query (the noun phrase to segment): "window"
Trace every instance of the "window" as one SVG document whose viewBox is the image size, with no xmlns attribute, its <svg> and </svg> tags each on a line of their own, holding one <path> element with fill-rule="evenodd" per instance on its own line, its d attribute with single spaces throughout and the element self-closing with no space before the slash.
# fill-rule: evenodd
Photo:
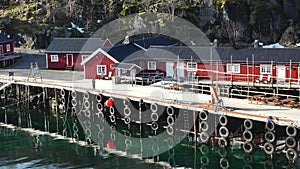
<svg viewBox="0 0 300 169">
<path fill-rule="evenodd" d="M 88 55 L 82 55 L 82 61 L 83 61 L 90 56 Z"/>
<path fill-rule="evenodd" d="M 148 61 L 148 70 L 156 70 L 156 62 L 154 61 Z"/>
<path fill-rule="evenodd" d="M 227 68 L 226 71 L 227 69 L 227 73 L 240 73 L 240 64 L 227 64 L 226 68 L 227 67 Z"/>
<path fill-rule="evenodd" d="M 271 65 L 260 65 L 260 74 L 271 74 L 272 73 L 272 69 Z"/>
<path fill-rule="evenodd" d="M 106 65 L 97 65 L 97 75 L 106 75 Z"/>
<path fill-rule="evenodd" d="M 58 55 L 51 55 L 51 62 L 58 62 Z"/>
<path fill-rule="evenodd" d="M 10 52 L 10 44 L 7 44 L 6 47 L 6 51 L 9 52 Z"/>
<path fill-rule="evenodd" d="M 197 70 L 197 63 L 195 62 L 187 62 L 187 71 L 193 71 Z"/>
</svg>

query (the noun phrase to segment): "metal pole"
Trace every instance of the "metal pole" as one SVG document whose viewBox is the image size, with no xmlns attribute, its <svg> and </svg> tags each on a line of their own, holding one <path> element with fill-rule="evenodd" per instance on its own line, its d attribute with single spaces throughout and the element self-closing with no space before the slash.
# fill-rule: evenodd
<svg viewBox="0 0 300 169">
<path fill-rule="evenodd" d="M 211 86 L 213 84 L 212 73 L 212 47 L 210 47 L 210 72 Z"/>
<path fill-rule="evenodd" d="M 289 83 L 289 88 L 291 88 L 292 76 L 292 61 L 290 59 L 290 64 L 289 67 L 290 71 L 289 74 L 290 72 Z"/>
<path fill-rule="evenodd" d="M 231 62 L 231 66 L 230 64 L 231 68 L 231 85 L 233 85 L 233 67 L 232 58 L 232 54 L 230 58 Z"/>
<path fill-rule="evenodd" d="M 255 66 L 254 61 L 254 56 L 252 53 L 252 82 L 254 87 L 255 78 L 254 80 L 255 71 L 255 67 L 253 66 Z"/>
</svg>

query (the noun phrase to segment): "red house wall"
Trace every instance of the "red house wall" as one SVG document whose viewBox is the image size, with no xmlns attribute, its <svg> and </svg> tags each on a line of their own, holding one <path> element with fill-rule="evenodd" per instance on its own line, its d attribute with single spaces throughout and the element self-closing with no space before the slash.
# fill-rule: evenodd
<svg viewBox="0 0 300 169">
<path fill-rule="evenodd" d="M 47 58 L 48 68 L 51 69 L 66 69 L 66 58 L 65 56 L 64 58 L 65 54 L 53 54 L 49 53 L 47 54 Z M 52 62 L 51 59 L 51 55 L 58 55 L 58 62 Z"/>
<path fill-rule="evenodd" d="M 69 54 L 62 53 L 64 54 L 49 53 L 47 54 L 48 68 L 51 69 L 66 69 L 67 65 L 67 55 Z M 73 63 L 74 69 L 79 70 L 83 70 L 83 66 L 81 65 L 82 59 L 82 55 L 80 54 L 72 53 L 68 53 L 73 55 Z M 58 62 L 51 62 L 51 55 L 58 55 Z M 90 54 L 85 54 L 88 55 Z"/>
<path fill-rule="evenodd" d="M 113 76 L 115 73 L 115 69 L 111 68 L 114 63 L 115 65 L 115 62 L 114 62 L 108 58 L 108 57 L 101 53 L 99 53 L 95 56 L 85 64 L 85 78 L 88 79 L 100 78 L 100 75 L 97 75 L 97 65 L 106 65 L 106 73 L 105 77 L 109 77 L 108 76 L 111 71 Z"/>
<path fill-rule="evenodd" d="M 15 54 L 14 53 L 15 42 L 11 42 L 7 43 L 1 43 L 0 45 L 2 45 L 2 48 L 4 56 L 7 56 Z M 8 53 L 7 49 L 7 46 L 5 45 L 10 44 L 10 50 Z"/>
</svg>

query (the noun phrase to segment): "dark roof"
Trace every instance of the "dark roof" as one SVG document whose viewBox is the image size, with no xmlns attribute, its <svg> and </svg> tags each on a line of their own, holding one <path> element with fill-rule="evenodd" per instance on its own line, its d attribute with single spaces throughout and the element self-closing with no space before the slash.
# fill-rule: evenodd
<svg viewBox="0 0 300 169">
<path fill-rule="evenodd" d="M 121 44 L 111 47 L 104 49 L 109 54 L 113 57 L 120 62 L 126 59 L 127 61 L 128 59 L 129 58 L 134 58 L 144 53 L 146 51 L 142 48 L 146 49 L 152 46 L 171 46 L 175 45 L 175 43 L 165 37 L 161 36 L 155 36 L 157 37 L 153 37 L 136 40 L 127 44 Z"/>
<path fill-rule="evenodd" d="M 156 37 L 145 38 L 137 40 L 134 40 L 134 43 L 146 49 L 147 49 L 151 46 L 175 46 L 173 45 L 177 44 L 163 36 L 154 36 Z"/>
<path fill-rule="evenodd" d="M 99 38 L 54 38 L 48 47 L 46 51 L 47 54 L 47 52 L 50 53 L 92 53 L 98 49 L 98 48 L 102 47 L 105 42 L 106 41 Z"/>
<path fill-rule="evenodd" d="M 289 63 L 290 61 L 295 62 L 300 62 L 300 49 L 296 48 L 251 48 L 237 49 L 226 47 L 216 47 L 218 48 L 203 47 L 191 46 L 193 47 L 183 46 L 172 46 L 170 47 L 150 47 L 147 52 L 143 54 L 141 53 L 129 56 L 126 60 L 141 59 L 166 60 L 177 60 L 178 58 L 182 60 L 190 60 L 192 59 L 197 61 L 208 62 L 211 60 L 216 61 L 231 62 L 231 57 L 233 62 L 246 62 L 247 57 L 250 64 L 252 61 L 252 55 L 255 62 L 269 62 L 273 61 L 274 62 Z"/>
<path fill-rule="evenodd" d="M 138 65 L 131 63 L 116 63 L 111 67 L 114 68 L 119 69 L 130 70 L 135 66 L 139 68 L 140 69 L 141 69 Z"/>
<path fill-rule="evenodd" d="M 129 56 L 137 52 L 142 50 L 142 49 L 131 43 L 127 44 L 122 44 L 107 48 L 105 50 L 109 52 L 106 52 L 120 62 L 122 61 Z"/>
<path fill-rule="evenodd" d="M 0 34 L 0 43 L 13 42 L 14 40 L 10 38 L 8 38 L 8 37 L 1 33 Z"/>
</svg>

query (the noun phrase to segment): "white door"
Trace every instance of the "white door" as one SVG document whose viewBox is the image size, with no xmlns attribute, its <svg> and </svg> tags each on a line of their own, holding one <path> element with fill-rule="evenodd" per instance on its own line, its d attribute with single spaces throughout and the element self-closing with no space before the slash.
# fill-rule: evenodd
<svg viewBox="0 0 300 169">
<path fill-rule="evenodd" d="M 177 74 L 179 78 L 179 79 L 183 79 L 185 76 L 185 75 L 184 71 L 185 73 L 184 68 L 185 64 L 183 62 L 179 62 L 177 66 Z"/>
<path fill-rule="evenodd" d="M 166 76 L 169 77 L 174 77 L 174 63 L 172 62 L 166 62 Z"/>
<path fill-rule="evenodd" d="M 278 65 L 280 66 L 277 66 L 277 78 L 278 82 L 285 82 L 286 74 L 286 67 L 282 65 Z"/>
</svg>

